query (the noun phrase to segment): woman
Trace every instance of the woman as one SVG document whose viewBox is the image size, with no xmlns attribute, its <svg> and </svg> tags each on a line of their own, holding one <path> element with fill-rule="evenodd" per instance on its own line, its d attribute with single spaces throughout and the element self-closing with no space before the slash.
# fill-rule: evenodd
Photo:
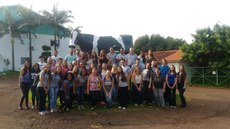
<svg viewBox="0 0 230 129">
<path fill-rule="evenodd" d="M 179 67 L 179 71 L 177 75 L 177 82 L 178 90 L 180 95 L 181 103 L 180 107 L 185 108 L 187 105 L 184 95 L 184 93 L 186 89 L 186 74 L 185 70 L 184 65 L 180 65 Z"/>
<path fill-rule="evenodd" d="M 76 86 L 75 85 L 74 76 L 72 72 L 68 72 L 67 74 L 67 78 L 63 83 L 64 92 L 65 98 L 65 107 L 66 111 L 70 111 L 70 109 L 72 109 L 73 100 L 74 98 L 73 99 L 74 93 L 74 88 L 72 88 Z"/>
<path fill-rule="evenodd" d="M 155 59 L 154 58 L 153 53 L 151 49 L 149 49 L 147 54 L 145 58 L 146 58 L 146 62 L 144 63 L 150 63 L 153 62 L 151 61 Z"/>
<path fill-rule="evenodd" d="M 97 69 L 98 67 L 98 57 L 96 52 L 94 50 L 91 55 L 92 61 L 92 62 Z"/>
<path fill-rule="evenodd" d="M 65 79 L 66 79 L 66 75 L 68 70 L 68 66 L 67 61 L 63 61 L 62 66 L 61 64 L 62 70 L 62 78 Z"/>
<path fill-rule="evenodd" d="M 111 71 L 112 77 L 114 81 L 114 85 L 112 97 L 112 100 L 115 104 L 116 102 L 116 98 L 117 100 L 116 96 L 117 98 L 117 92 L 118 88 L 116 75 L 117 73 L 117 66 L 115 63 L 112 67 Z"/>
<path fill-rule="evenodd" d="M 151 84 L 152 76 L 150 63 L 146 63 L 146 69 L 144 69 L 142 73 L 143 75 L 143 85 L 144 99 L 148 105 L 148 103 L 151 104 L 152 104 L 152 95 Z"/>
<path fill-rule="evenodd" d="M 112 77 L 111 76 L 111 72 L 108 70 L 107 70 L 105 78 L 104 77 L 103 82 L 102 84 L 105 95 L 106 101 L 107 101 L 107 105 L 106 107 L 110 109 L 112 108 L 112 97 L 114 86 L 114 81 Z"/>
<path fill-rule="evenodd" d="M 107 72 L 107 65 L 108 64 L 104 63 L 102 64 L 102 68 L 100 72 L 100 76 L 103 81 L 105 77 Z M 99 103 L 104 104 L 106 103 L 105 93 L 102 87 L 101 88 L 101 98 L 100 96 L 101 102 Z"/>
<path fill-rule="evenodd" d="M 49 90 L 50 100 L 50 105 L 51 113 L 53 112 L 57 112 L 57 98 L 58 92 L 61 82 L 62 79 L 61 68 L 60 66 L 57 66 L 55 72 L 54 71 L 51 75 L 51 81 Z"/>
<path fill-rule="evenodd" d="M 173 108 L 176 108 L 176 91 L 177 79 L 176 74 L 175 67 L 176 66 L 172 65 L 171 64 L 170 69 L 166 76 L 166 84 L 168 89 L 166 93 L 168 97 L 169 102 L 169 106 Z"/>
<path fill-rule="evenodd" d="M 125 109 L 127 108 L 128 98 L 128 88 L 129 82 L 125 75 L 121 66 L 119 66 L 117 70 L 117 78 L 116 76 L 118 83 L 118 95 L 117 95 L 119 103 L 119 107 L 117 108 L 121 109 Z"/>
<path fill-rule="evenodd" d="M 84 109 L 83 103 L 84 95 L 86 89 L 87 83 L 88 78 L 86 69 L 82 69 L 80 73 L 76 79 L 74 80 L 76 80 L 76 84 L 74 88 L 75 94 L 77 93 L 78 95 L 78 109 Z"/>
<path fill-rule="evenodd" d="M 38 104 L 37 89 L 37 83 L 35 81 L 36 79 L 39 75 L 40 71 L 39 65 L 40 64 L 36 63 L 32 66 L 31 77 L 32 82 L 31 80 L 32 83 L 30 89 L 31 87 L 32 99 L 32 109 L 33 109 L 37 108 Z M 36 105 L 35 102 L 35 98 L 36 100 Z"/>
<path fill-rule="evenodd" d="M 28 94 L 31 82 L 30 66 L 29 62 L 27 61 L 25 61 L 24 66 L 21 68 L 18 80 L 18 84 L 20 87 L 22 91 L 22 95 L 23 94 L 21 98 L 20 103 L 18 108 L 20 109 L 18 110 L 22 110 L 23 109 L 22 106 L 25 98 L 26 103 L 25 101 L 25 103 L 26 107 L 25 105 L 25 109 L 29 109 L 28 102 Z"/>
<path fill-rule="evenodd" d="M 153 88 L 155 99 L 157 106 L 161 107 L 165 107 L 165 103 L 163 94 L 165 91 L 166 83 L 164 79 L 161 75 L 160 73 L 160 69 L 158 68 L 156 68 L 155 72 L 155 76 L 154 74 L 152 81 L 153 79 Z"/>
<path fill-rule="evenodd" d="M 108 59 L 104 50 L 102 49 L 100 52 L 100 54 L 98 60 L 98 70 L 101 71 L 102 65 L 103 63 L 108 64 L 109 63 L 109 59 Z"/>
<path fill-rule="evenodd" d="M 143 94 L 143 76 L 141 72 L 139 67 L 135 67 L 135 69 L 132 75 L 133 88 L 134 92 L 134 100 L 135 106 L 139 106 L 137 105 L 143 106 L 143 97 L 144 99 Z"/>
<path fill-rule="evenodd" d="M 49 65 L 45 65 L 42 69 L 42 70 L 39 75 L 39 81 L 37 86 L 38 90 L 38 94 L 39 102 L 38 101 L 39 109 L 38 107 L 39 111 L 40 116 L 41 115 L 44 115 L 49 112 L 47 111 L 45 106 L 46 104 L 46 97 L 48 93 L 49 89 L 50 81 L 51 78 L 50 67 Z"/>
<path fill-rule="evenodd" d="M 85 66 L 86 68 L 88 74 L 90 70 L 90 65 L 93 64 L 93 60 L 90 53 L 86 53 L 87 58 L 86 59 L 86 64 Z"/>
<path fill-rule="evenodd" d="M 91 70 L 93 71 L 92 72 L 88 79 L 87 86 L 87 93 L 90 97 L 91 103 L 91 110 L 95 110 L 93 109 L 95 108 L 98 101 L 100 90 L 99 86 L 102 82 L 102 81 L 97 72 L 95 68 Z"/>
</svg>

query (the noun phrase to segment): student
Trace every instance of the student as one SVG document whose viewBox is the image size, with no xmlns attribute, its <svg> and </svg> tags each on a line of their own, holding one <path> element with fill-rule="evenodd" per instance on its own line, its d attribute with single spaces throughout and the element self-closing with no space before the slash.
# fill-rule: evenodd
<svg viewBox="0 0 230 129">
<path fill-rule="evenodd" d="M 169 102 L 169 106 L 173 108 L 176 108 L 176 89 L 177 81 L 175 67 L 176 66 L 172 65 L 171 64 L 170 69 L 166 76 L 166 81 L 167 87 L 168 89 L 166 93 L 168 97 Z"/>
<path fill-rule="evenodd" d="M 39 102 L 38 101 L 39 109 L 38 107 L 39 111 L 40 116 L 41 115 L 44 115 L 49 112 L 46 109 L 46 97 L 48 93 L 49 89 L 50 81 L 51 78 L 50 67 L 49 65 L 45 65 L 39 75 L 39 81 L 37 86 L 38 90 L 38 94 Z"/>
<path fill-rule="evenodd" d="M 117 74 L 118 88 L 118 95 L 117 95 L 119 103 L 119 107 L 118 108 L 120 109 L 124 109 L 124 111 L 127 107 L 128 99 L 128 88 L 129 82 L 123 71 L 122 67 L 120 65 L 117 70 Z"/>
<path fill-rule="evenodd" d="M 25 109 L 29 109 L 28 102 L 28 94 L 31 82 L 31 80 L 30 65 L 28 61 L 25 61 L 24 66 L 21 68 L 18 80 L 18 84 L 20 87 L 22 91 L 22 94 L 24 95 L 22 95 L 18 109 L 20 110 L 24 109 L 22 107 L 24 100 L 24 98 L 26 102 L 25 103 L 26 106 Z"/>
<path fill-rule="evenodd" d="M 101 71 L 102 67 L 102 65 L 103 63 L 108 64 L 109 63 L 109 59 L 108 59 L 104 50 L 102 50 L 104 49 L 100 50 L 100 53 L 98 59 L 98 70 Z"/>
<path fill-rule="evenodd" d="M 130 53 L 127 54 L 127 64 L 129 67 L 133 67 L 131 66 L 134 65 L 136 60 L 138 57 L 134 52 L 134 49 L 132 48 L 129 49 Z"/>
<path fill-rule="evenodd" d="M 95 68 L 91 70 L 93 71 L 92 72 L 88 79 L 87 86 L 87 93 L 90 97 L 91 105 L 91 110 L 95 110 L 93 109 L 95 108 L 99 98 L 100 89 L 99 86 L 102 82 L 102 81 L 97 72 Z"/>
<path fill-rule="evenodd" d="M 47 65 L 46 64 L 44 61 L 44 57 L 43 56 L 39 56 L 39 62 L 38 62 L 40 70 L 44 67 L 43 66 Z"/>
<path fill-rule="evenodd" d="M 88 78 L 86 69 L 82 69 L 80 73 L 77 77 L 76 79 L 75 77 L 76 83 L 76 84 L 74 88 L 75 94 L 77 93 L 78 95 L 78 109 L 84 109 L 83 102 L 84 97 L 84 93 L 86 89 Z"/>
<path fill-rule="evenodd" d="M 108 70 L 107 70 L 105 78 L 104 77 L 103 82 L 102 84 L 106 99 L 107 103 L 107 106 L 106 107 L 110 109 L 112 108 L 112 97 L 114 86 L 114 81 L 112 77 L 111 76 L 111 72 Z"/>
<path fill-rule="evenodd" d="M 109 61 L 108 65 L 109 69 L 113 66 L 112 65 L 116 63 L 116 53 L 115 55 L 114 50 L 111 46 L 109 50 L 111 52 L 107 53 L 106 57 L 107 55 L 107 59 L 109 59 Z"/>
<path fill-rule="evenodd" d="M 61 83 L 62 78 L 60 77 L 62 77 L 61 72 L 61 66 L 57 66 L 55 72 L 54 71 L 51 75 L 51 81 L 49 90 L 50 100 L 50 105 L 51 113 L 53 112 L 57 112 L 57 98 L 59 87 Z"/>
<path fill-rule="evenodd" d="M 40 64 L 36 63 L 32 66 L 31 77 L 31 83 L 32 81 L 30 88 L 31 88 L 32 98 L 32 107 L 30 108 L 34 109 L 37 108 L 38 104 L 37 89 L 37 82 L 36 84 L 35 79 L 39 76 L 40 70 L 39 65 Z M 35 101 L 36 99 L 36 103 L 35 105 Z"/>
<path fill-rule="evenodd" d="M 144 63 L 151 63 L 154 59 L 153 53 L 151 49 L 150 50 L 149 48 L 148 53 L 145 58 L 146 58 L 146 62 Z"/>
<path fill-rule="evenodd" d="M 152 94 L 151 85 L 152 75 L 151 70 L 150 63 L 146 63 L 146 69 L 144 69 L 142 73 L 143 75 L 143 85 L 144 99 L 147 105 L 148 104 L 152 105 Z"/>
<path fill-rule="evenodd" d="M 56 50 L 54 50 L 51 57 L 53 61 L 55 61 L 57 63 L 61 57 L 59 56 L 58 55 L 58 51 Z"/>
<path fill-rule="evenodd" d="M 180 95 L 181 103 L 180 107 L 185 108 L 187 105 L 184 95 L 184 93 L 186 89 L 186 74 L 185 70 L 184 65 L 180 65 L 179 67 L 179 71 L 177 75 L 177 82 L 178 90 Z"/>
<path fill-rule="evenodd" d="M 113 90 L 112 99 L 113 103 L 116 103 L 117 96 L 117 92 L 118 88 L 116 75 L 117 73 L 117 66 L 115 63 L 112 67 L 111 72 L 112 77 L 114 81 L 114 86 Z"/>
<path fill-rule="evenodd" d="M 67 78 L 63 83 L 64 92 L 65 96 L 65 107 L 66 111 L 70 111 L 70 109 L 72 109 L 73 100 L 74 90 L 75 85 L 74 76 L 72 72 L 68 72 L 67 74 Z"/>
<path fill-rule="evenodd" d="M 166 79 L 166 75 L 168 72 L 170 68 L 168 65 L 167 60 L 166 59 L 162 59 L 161 61 L 162 65 L 159 66 L 161 74 L 161 76 L 165 79 Z M 169 97 L 167 93 L 169 92 L 169 89 L 167 85 L 165 91 L 164 95 L 164 99 L 166 104 L 168 105 L 169 103 L 168 97 L 169 99 Z"/>
<path fill-rule="evenodd" d="M 116 57 L 117 62 L 120 62 L 122 58 L 127 64 L 127 54 L 126 56 L 124 48 L 120 48 L 120 55 L 119 53 Z M 120 63 L 120 65 L 121 65 L 121 64 Z"/>
<path fill-rule="evenodd" d="M 69 50 L 69 54 L 65 56 L 65 59 L 64 59 L 67 63 L 68 64 L 73 63 L 71 62 L 76 61 L 76 55 L 75 57 L 73 48 L 70 48 Z"/>
<path fill-rule="evenodd" d="M 135 106 L 139 106 L 137 105 L 143 106 L 143 96 L 144 98 L 143 93 L 143 76 L 141 72 L 139 67 L 135 67 L 134 71 L 132 75 L 133 88 L 134 92 L 134 100 Z"/>
<path fill-rule="evenodd" d="M 154 74 L 152 81 L 153 79 L 153 90 L 155 98 L 156 104 L 157 106 L 161 107 L 165 107 L 165 103 L 163 94 L 165 91 L 166 83 L 164 79 L 161 75 L 160 73 L 160 69 L 158 68 L 156 68 L 155 72 L 155 76 Z"/>
</svg>

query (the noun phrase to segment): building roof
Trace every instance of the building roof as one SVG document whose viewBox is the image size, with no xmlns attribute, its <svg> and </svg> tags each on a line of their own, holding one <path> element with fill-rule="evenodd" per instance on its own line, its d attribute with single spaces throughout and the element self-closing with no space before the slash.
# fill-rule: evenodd
<svg viewBox="0 0 230 129">
<path fill-rule="evenodd" d="M 181 50 L 168 50 L 166 51 L 159 51 L 153 52 L 153 54 L 158 61 L 164 59 L 165 59 L 169 62 L 175 62 L 183 60 L 182 59 L 182 54 Z"/>
</svg>

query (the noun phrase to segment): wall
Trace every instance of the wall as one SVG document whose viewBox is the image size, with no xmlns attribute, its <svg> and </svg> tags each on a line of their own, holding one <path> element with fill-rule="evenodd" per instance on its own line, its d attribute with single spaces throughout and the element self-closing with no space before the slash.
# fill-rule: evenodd
<svg viewBox="0 0 230 129">
<path fill-rule="evenodd" d="M 0 71 L 7 70 L 11 70 L 12 68 L 12 55 L 11 57 L 12 50 L 10 40 L 10 36 L 8 35 L 3 36 L 5 37 L 0 38 Z M 26 57 L 29 58 L 29 45 L 27 36 L 22 38 L 24 43 L 23 45 L 20 40 L 16 38 L 15 39 L 15 70 L 17 70 L 17 71 L 22 67 L 21 60 L 22 57 Z M 50 40 L 54 39 L 54 37 L 53 36 L 43 35 L 37 35 L 37 39 L 33 37 L 32 41 L 32 45 L 34 48 L 34 50 L 32 50 L 32 64 L 33 64 L 39 61 L 38 57 L 41 55 L 42 51 L 43 51 L 41 47 L 44 45 L 46 45 L 50 46 Z M 69 38 L 65 38 L 60 40 L 60 47 L 58 48 L 59 54 L 59 56 L 63 57 L 63 58 L 68 54 L 68 50 Z M 9 59 L 10 63 L 10 64 L 7 68 L 4 62 L 4 59 Z M 53 46 L 51 46 L 51 51 L 53 50 Z"/>
</svg>

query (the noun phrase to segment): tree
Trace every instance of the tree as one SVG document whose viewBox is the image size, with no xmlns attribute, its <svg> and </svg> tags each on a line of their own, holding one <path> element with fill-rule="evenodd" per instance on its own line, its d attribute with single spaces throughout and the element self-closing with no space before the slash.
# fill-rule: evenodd
<svg viewBox="0 0 230 129">
<path fill-rule="evenodd" d="M 32 41 L 31 37 L 32 33 L 36 39 L 38 37 L 32 32 L 36 30 L 36 29 L 40 24 L 41 18 L 42 20 L 41 16 L 35 13 L 34 14 L 32 10 L 32 6 L 29 8 L 31 9 L 29 9 L 19 6 L 18 12 L 21 17 L 20 22 L 23 23 L 20 27 L 25 30 L 29 37 L 29 53 L 30 63 L 32 63 L 32 48 L 31 41 L 32 43 L 31 39 Z"/>
<path fill-rule="evenodd" d="M 142 50 L 147 51 L 149 49 L 153 50 L 154 51 L 171 50 L 175 50 L 179 49 L 179 48 L 182 44 L 186 44 L 186 41 L 182 39 L 179 39 L 171 37 L 166 37 L 166 38 L 158 34 L 154 34 L 149 37 L 148 35 L 146 35 L 142 36 L 137 39 L 134 44 L 134 48 L 136 53 L 138 53 Z"/>
<path fill-rule="evenodd" d="M 54 48 L 56 51 L 57 47 L 57 41 L 59 42 L 60 35 L 59 31 L 60 33 L 60 25 L 65 25 L 63 24 L 67 23 L 71 22 L 72 23 L 73 16 L 70 14 L 73 13 L 69 10 L 66 11 L 62 10 L 58 10 L 57 4 L 54 4 L 52 9 L 51 12 L 49 12 L 45 10 L 42 11 L 42 13 L 47 19 L 47 23 L 53 26 L 54 28 L 54 43 L 55 41 Z M 57 39 L 58 37 L 58 41 Z"/>
<path fill-rule="evenodd" d="M 18 22 L 19 16 L 18 14 L 14 16 L 11 13 L 9 9 L 10 8 L 4 7 L 3 10 L 4 21 L 0 22 L 1 37 L 2 36 L 6 34 L 10 34 L 11 40 L 10 39 L 12 50 L 12 70 L 15 71 L 15 61 L 14 57 L 15 59 L 14 52 L 14 42 L 15 44 L 14 38 L 19 38 L 21 37 L 21 33 L 22 33 L 19 29 L 21 26 L 22 24 L 19 20 Z"/>
<path fill-rule="evenodd" d="M 183 59 L 189 62 L 193 66 L 211 67 L 214 68 L 230 68 L 230 61 L 229 56 L 230 58 L 230 28 L 229 26 L 216 24 L 217 25 L 214 25 L 212 29 L 210 27 L 197 30 L 196 34 L 192 35 L 194 39 L 193 43 L 191 44 L 184 44 L 181 48 L 181 49 L 183 53 Z"/>
</svg>

